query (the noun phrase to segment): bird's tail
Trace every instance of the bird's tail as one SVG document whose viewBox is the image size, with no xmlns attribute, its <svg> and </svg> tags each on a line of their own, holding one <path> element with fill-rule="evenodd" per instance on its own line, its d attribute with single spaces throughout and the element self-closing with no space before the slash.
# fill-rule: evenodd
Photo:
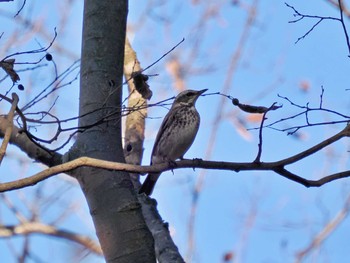
<svg viewBox="0 0 350 263">
<path fill-rule="evenodd" d="M 139 190 L 139 194 L 144 193 L 148 196 L 150 196 L 152 193 L 156 183 L 160 175 L 160 173 L 151 173 L 153 174 L 148 174 L 148 175 L 142 185 Z"/>
</svg>

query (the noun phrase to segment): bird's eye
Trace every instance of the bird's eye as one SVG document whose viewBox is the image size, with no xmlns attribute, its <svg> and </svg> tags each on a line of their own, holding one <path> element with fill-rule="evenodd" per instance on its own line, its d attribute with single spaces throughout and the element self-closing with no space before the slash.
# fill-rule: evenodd
<svg viewBox="0 0 350 263">
<path fill-rule="evenodd" d="M 189 97 L 194 95 L 194 93 L 193 92 L 189 92 L 185 95 Z"/>
</svg>

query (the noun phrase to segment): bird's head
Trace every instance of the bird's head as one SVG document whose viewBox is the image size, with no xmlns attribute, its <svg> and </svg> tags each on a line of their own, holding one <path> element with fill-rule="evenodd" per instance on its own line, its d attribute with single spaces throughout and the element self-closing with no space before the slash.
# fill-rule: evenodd
<svg viewBox="0 0 350 263">
<path fill-rule="evenodd" d="M 195 90 L 187 90 L 183 91 L 177 95 L 173 104 L 174 105 L 194 105 L 199 96 L 204 93 L 208 89 L 205 89 L 197 91 Z"/>
</svg>

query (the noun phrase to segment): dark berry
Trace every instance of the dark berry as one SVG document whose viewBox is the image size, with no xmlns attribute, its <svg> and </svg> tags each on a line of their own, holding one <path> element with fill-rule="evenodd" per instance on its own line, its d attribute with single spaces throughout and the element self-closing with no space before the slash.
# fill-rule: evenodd
<svg viewBox="0 0 350 263">
<path fill-rule="evenodd" d="M 49 53 L 48 52 L 45 56 L 46 60 L 48 61 L 52 61 L 52 57 L 53 58 L 51 54 Z"/>
</svg>

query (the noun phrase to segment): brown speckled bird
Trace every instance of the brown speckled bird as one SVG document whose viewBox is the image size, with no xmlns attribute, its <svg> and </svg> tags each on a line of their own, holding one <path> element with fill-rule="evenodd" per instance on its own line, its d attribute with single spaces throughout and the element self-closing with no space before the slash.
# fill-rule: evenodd
<svg viewBox="0 0 350 263">
<path fill-rule="evenodd" d="M 200 122 L 200 117 L 195 107 L 196 101 L 200 95 L 204 93 L 207 89 L 198 91 L 192 90 L 186 90 L 180 93 L 175 99 L 170 110 L 164 119 L 158 132 L 153 149 L 151 157 L 151 164 L 157 164 L 174 161 L 177 159 L 183 159 L 184 155 L 193 143 L 199 128 Z M 138 193 L 144 193 L 150 196 L 157 181 L 161 173 L 150 173 L 147 177 L 140 189 Z"/>
</svg>

